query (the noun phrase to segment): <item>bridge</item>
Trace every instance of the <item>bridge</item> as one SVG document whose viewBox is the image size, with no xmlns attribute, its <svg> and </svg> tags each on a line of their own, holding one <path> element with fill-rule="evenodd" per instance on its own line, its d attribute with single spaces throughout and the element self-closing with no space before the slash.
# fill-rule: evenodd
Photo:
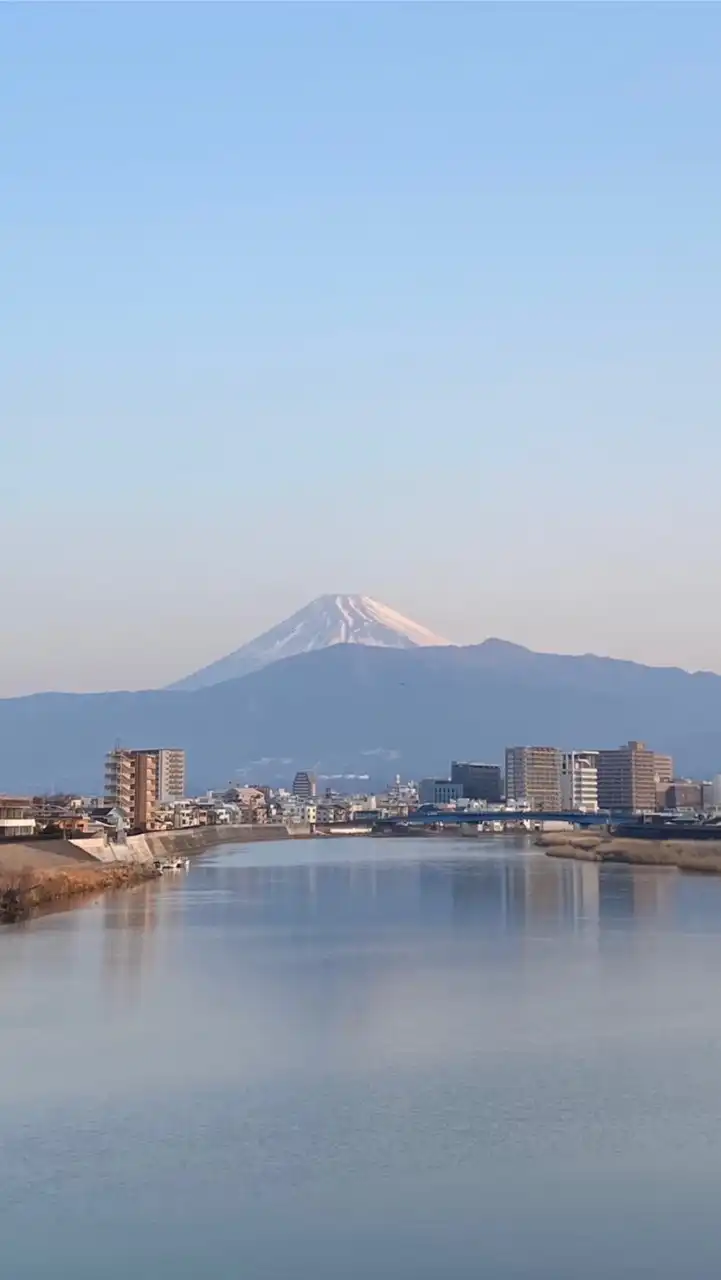
<svg viewBox="0 0 721 1280">
<path fill-rule="evenodd" d="M 424 808 L 413 812 L 406 818 L 391 817 L 377 820 L 375 827 L 447 825 L 476 825 L 489 823 L 550 822 L 561 822 L 583 827 L 607 826 L 619 822 L 629 822 L 629 814 L 604 811 L 593 813 L 581 813 L 577 811 L 530 811 L 501 809 L 497 810 L 453 811 Z"/>
</svg>

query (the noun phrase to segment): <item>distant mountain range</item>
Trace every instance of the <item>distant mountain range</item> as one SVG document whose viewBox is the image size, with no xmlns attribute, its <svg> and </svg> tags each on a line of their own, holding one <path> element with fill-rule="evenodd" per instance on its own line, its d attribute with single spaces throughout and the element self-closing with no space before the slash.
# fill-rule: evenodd
<svg viewBox="0 0 721 1280">
<path fill-rule="evenodd" d="M 357 644 L 375 647 L 408 649 L 423 646 L 444 646 L 449 642 L 370 597 L 355 595 L 324 595 L 316 599 L 283 622 L 228 655 L 171 685 L 170 689 L 192 691 L 246 675 L 282 659 L 341 644 Z"/>
<path fill-rule="evenodd" d="M 288 782 L 297 768 L 312 768 L 320 775 L 368 775 L 371 787 L 381 786 L 398 771 L 405 776 L 446 775 L 451 758 L 502 762 L 505 745 L 531 743 L 583 748 L 615 746 L 633 736 L 675 756 L 679 774 L 702 777 L 721 771 L 721 676 L 650 667 L 588 655 L 576 657 L 540 654 L 497 639 L 466 647 L 430 643 L 422 627 L 401 636 L 411 626 L 380 605 L 373 617 L 367 601 L 348 624 L 350 643 L 336 640 L 321 648 L 305 635 L 307 651 L 271 662 L 238 678 L 198 688 L 84 695 L 44 694 L 0 701 L 0 791 L 100 791 L 104 752 L 115 744 L 184 746 L 188 753 L 190 786 L 196 791 L 231 780 Z M 388 626 L 392 646 L 384 648 L 378 628 Z M 326 634 L 335 636 L 332 607 Z M 357 640 L 367 627 L 371 641 Z M 332 597 L 343 602 L 364 598 Z M 318 617 L 320 601 L 311 606 Z"/>
</svg>

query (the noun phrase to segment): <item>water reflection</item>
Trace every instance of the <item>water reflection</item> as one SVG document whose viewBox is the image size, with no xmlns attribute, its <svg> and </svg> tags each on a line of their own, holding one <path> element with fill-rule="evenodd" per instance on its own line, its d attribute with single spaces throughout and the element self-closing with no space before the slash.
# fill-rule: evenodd
<svg viewBox="0 0 721 1280">
<path fill-rule="evenodd" d="M 144 968 L 152 958 L 153 936 L 158 926 L 162 900 L 155 882 L 138 886 L 130 892 L 107 894 L 102 904 L 103 953 L 102 958 L 104 994 L 108 1000 L 130 1002 L 139 997 Z"/>
<path fill-rule="evenodd" d="M 206 897 L 187 903 L 187 909 L 198 917 L 210 911 L 226 920 L 253 917 L 267 925 L 292 921 L 301 928 L 319 913 L 335 912 L 337 927 L 357 928 L 392 920 L 395 924 L 444 925 L 451 919 L 457 929 L 482 929 L 496 935 L 511 935 L 540 930 L 598 933 L 599 926 L 637 928 L 670 910 L 674 900 L 675 875 L 644 868 L 604 865 L 549 859 L 520 843 L 515 848 L 505 843 L 501 854 L 485 850 L 476 856 L 446 854 L 438 846 L 432 855 L 413 861 L 371 860 L 289 866 L 205 865 L 205 879 L 215 890 L 212 902 Z"/>
<path fill-rule="evenodd" d="M 476 1280 L 568 1280 L 647 1275 L 672 1280 L 685 1270 L 703 1277 L 720 1274 L 721 1248 L 713 1202 L 721 1166 L 718 1096 L 721 1038 L 716 975 L 721 964 L 721 880 L 547 859 L 526 844 L 504 841 L 339 842 L 225 850 L 195 863 L 190 872 L 0 935 L 0 959 L 11 980 L 0 983 L 0 1176 L 5 1274 L 19 1280 L 71 1275 L 77 1280 L 124 1280 L 129 1273 L 178 1280 L 242 1275 L 247 1280 L 377 1276 L 381 1280 Z"/>
</svg>

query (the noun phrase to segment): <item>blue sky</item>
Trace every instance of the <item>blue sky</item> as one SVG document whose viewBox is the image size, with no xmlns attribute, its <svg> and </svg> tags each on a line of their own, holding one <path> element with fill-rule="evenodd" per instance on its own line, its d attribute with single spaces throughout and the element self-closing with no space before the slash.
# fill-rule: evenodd
<svg viewBox="0 0 721 1280">
<path fill-rule="evenodd" d="M 165 682 L 226 652 L 321 592 L 367 592 L 462 643 L 494 634 L 544 649 L 595 652 L 721 670 L 718 548 L 721 541 L 720 466 L 721 8 L 684 5 L 4 5 L 0 14 L 0 335 L 0 534 L 2 538 L 0 692 L 147 686 Z"/>
</svg>

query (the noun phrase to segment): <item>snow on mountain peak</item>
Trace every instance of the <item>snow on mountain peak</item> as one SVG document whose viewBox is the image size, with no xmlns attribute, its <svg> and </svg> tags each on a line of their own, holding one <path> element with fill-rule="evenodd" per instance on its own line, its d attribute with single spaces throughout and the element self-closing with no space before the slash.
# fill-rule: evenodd
<svg viewBox="0 0 721 1280">
<path fill-rule="evenodd" d="M 422 646 L 442 646 L 452 643 L 370 597 L 359 595 L 325 595 L 317 598 L 289 618 L 227 656 L 194 673 L 170 687 L 174 689 L 190 691 L 242 676 L 280 659 L 338 644 L 359 644 L 380 647 L 407 648 Z"/>
</svg>

